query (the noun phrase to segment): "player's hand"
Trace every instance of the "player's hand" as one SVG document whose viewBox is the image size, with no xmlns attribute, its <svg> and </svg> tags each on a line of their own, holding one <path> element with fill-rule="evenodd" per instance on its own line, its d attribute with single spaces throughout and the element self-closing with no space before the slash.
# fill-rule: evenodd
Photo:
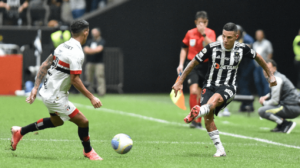
<svg viewBox="0 0 300 168">
<path fill-rule="evenodd" d="M 265 97 L 263 95 L 261 98 L 260 96 L 259 102 L 262 106 L 264 101 L 265 101 Z"/>
<path fill-rule="evenodd" d="M 35 101 L 37 92 L 37 88 L 34 87 L 31 92 L 30 96 L 27 97 L 26 102 L 30 104 L 31 104 Z"/>
<path fill-rule="evenodd" d="M 93 97 L 91 100 L 91 102 L 95 109 L 96 108 L 100 108 L 102 105 L 101 101 L 96 97 Z"/>
<path fill-rule="evenodd" d="M 6 5 L 5 7 L 8 12 L 10 10 L 10 6 L 6 4 Z"/>
<path fill-rule="evenodd" d="M 200 23 L 198 24 L 197 25 L 197 30 L 202 34 L 206 33 L 205 32 L 205 29 L 206 27 L 204 23 Z"/>
<path fill-rule="evenodd" d="M 179 91 L 183 89 L 183 85 L 178 82 L 177 82 L 173 85 L 172 89 L 174 90 L 175 96 L 176 98 L 178 91 Z"/>
<path fill-rule="evenodd" d="M 278 85 L 277 84 L 277 83 L 276 79 L 274 75 L 272 75 L 269 79 L 268 81 L 270 85 L 270 87 Z"/>
<path fill-rule="evenodd" d="M 179 65 L 177 68 L 177 71 L 178 75 L 182 74 L 183 70 L 183 65 Z"/>
</svg>

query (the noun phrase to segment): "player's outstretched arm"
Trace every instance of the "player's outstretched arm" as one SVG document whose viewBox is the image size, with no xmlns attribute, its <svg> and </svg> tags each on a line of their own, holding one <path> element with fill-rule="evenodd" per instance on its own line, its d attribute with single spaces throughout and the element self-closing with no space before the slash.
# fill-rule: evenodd
<svg viewBox="0 0 300 168">
<path fill-rule="evenodd" d="M 194 58 L 187 66 L 184 70 L 181 76 L 177 82 L 173 85 L 172 90 L 173 88 L 175 93 L 175 97 L 177 96 L 177 92 L 180 90 L 182 90 L 183 86 L 184 85 L 182 85 L 187 76 L 192 70 L 195 66 L 199 64 L 199 62 Z"/>
<path fill-rule="evenodd" d="M 278 85 L 277 84 L 276 79 L 272 73 L 271 72 L 266 63 L 262 57 L 261 55 L 257 54 L 257 57 L 256 55 L 255 59 L 257 62 L 264 70 L 267 74 L 267 75 L 269 78 L 268 77 L 268 82 L 269 82 L 271 87 L 274 86 Z"/>
<path fill-rule="evenodd" d="M 80 78 L 80 75 L 78 74 L 71 74 L 71 84 L 84 95 L 88 98 L 89 98 L 91 102 L 95 109 L 96 108 L 100 108 L 102 105 L 101 101 L 86 89 L 86 88 L 83 84 Z"/>
<path fill-rule="evenodd" d="M 40 67 L 38 72 L 36 78 L 34 86 L 34 88 L 33 88 L 29 97 L 27 97 L 26 102 L 32 104 L 34 101 L 35 100 L 38 89 L 38 88 L 44 77 L 47 73 L 48 69 L 50 68 L 53 61 L 53 56 L 51 53 L 48 58 L 44 61 Z"/>
</svg>

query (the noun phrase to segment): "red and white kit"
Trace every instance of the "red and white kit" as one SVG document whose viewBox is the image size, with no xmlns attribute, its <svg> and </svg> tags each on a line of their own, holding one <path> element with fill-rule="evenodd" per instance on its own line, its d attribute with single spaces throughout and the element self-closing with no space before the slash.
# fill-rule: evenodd
<svg viewBox="0 0 300 168">
<path fill-rule="evenodd" d="M 53 53 L 53 63 L 47 73 L 46 78 L 42 87 L 39 92 L 41 96 L 44 103 L 48 109 L 50 113 L 54 113 L 60 117 L 64 121 L 68 120 L 73 117 L 79 112 L 73 104 L 68 99 L 69 90 L 71 86 L 70 74 L 82 74 L 82 66 L 84 59 L 84 55 L 81 44 L 75 39 L 71 38 L 70 40 L 66 42 L 61 44 L 57 47 Z"/>
</svg>

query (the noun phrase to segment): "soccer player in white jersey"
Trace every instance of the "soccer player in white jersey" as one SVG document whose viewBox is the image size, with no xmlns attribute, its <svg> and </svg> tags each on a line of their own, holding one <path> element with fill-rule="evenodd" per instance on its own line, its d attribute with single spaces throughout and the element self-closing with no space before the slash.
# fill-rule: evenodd
<svg viewBox="0 0 300 168">
<path fill-rule="evenodd" d="M 269 69 L 263 58 L 253 50 L 243 43 L 236 42 L 238 37 L 236 24 L 232 23 L 227 23 L 223 28 L 223 35 L 222 33 L 223 42 L 215 42 L 208 45 L 200 52 L 199 52 L 186 68 L 178 81 L 173 86 L 176 96 L 178 91 L 183 88 L 183 82 L 194 67 L 208 58 L 209 58 L 209 69 L 206 75 L 206 81 L 203 88 L 201 102 L 202 106 L 200 107 L 197 105 L 192 108 L 190 114 L 183 120 L 187 123 L 191 123 L 196 118 L 204 116 L 206 129 L 217 150 L 213 157 L 227 156 L 225 150 L 220 140 L 219 133 L 214 122 L 214 113 L 217 117 L 218 112 L 228 105 L 234 97 L 236 92 L 236 77 L 238 66 L 243 57 L 248 57 L 256 60 L 261 67 L 265 70 L 269 78 L 270 86 L 276 86 L 276 79 Z"/>
<path fill-rule="evenodd" d="M 32 105 L 36 97 L 38 91 L 38 87 L 46 74 L 46 78 L 42 87 L 39 93 L 41 95 L 42 99 L 50 114 L 50 118 L 42 118 L 36 122 L 23 127 L 13 126 L 11 129 L 12 134 L 11 143 L 12 151 L 16 150 L 17 145 L 24 135 L 30 132 L 51 128 L 63 125 L 64 121 L 68 120 L 74 123 L 78 126 L 78 134 L 84 148 L 83 155 L 91 160 L 103 160 L 94 150 L 90 145 L 89 128 L 89 123 L 87 119 L 68 99 L 68 91 L 72 85 L 88 98 L 89 98 L 94 108 L 100 108 L 102 105 L 101 101 L 88 91 L 83 84 L 80 78 L 80 75 L 82 71 L 82 66 L 84 59 L 84 54 L 81 46 L 85 43 L 89 33 L 89 23 L 84 20 L 79 20 L 71 23 L 71 28 L 72 38 L 68 41 L 58 46 L 52 54 L 44 61 L 39 70 L 36 78 L 35 85 L 31 92 L 31 95 L 25 100 Z"/>
</svg>

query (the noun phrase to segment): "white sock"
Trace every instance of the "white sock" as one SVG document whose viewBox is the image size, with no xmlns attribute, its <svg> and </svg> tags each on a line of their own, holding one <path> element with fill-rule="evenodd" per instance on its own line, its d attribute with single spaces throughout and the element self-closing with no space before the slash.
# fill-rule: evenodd
<svg viewBox="0 0 300 168">
<path fill-rule="evenodd" d="M 282 124 L 283 120 L 280 120 L 282 119 L 272 114 L 271 113 L 269 118 L 274 121 L 278 124 L 280 124 L 278 125 Z"/>
<path fill-rule="evenodd" d="M 224 148 L 220 140 L 219 132 L 218 130 L 214 130 L 216 131 L 208 132 L 208 133 L 216 148 L 218 150 L 224 151 Z"/>
<path fill-rule="evenodd" d="M 200 111 L 197 117 L 196 118 L 202 117 L 206 115 L 210 112 L 210 109 L 208 104 L 204 104 L 206 105 L 202 105 L 200 108 Z"/>
</svg>

